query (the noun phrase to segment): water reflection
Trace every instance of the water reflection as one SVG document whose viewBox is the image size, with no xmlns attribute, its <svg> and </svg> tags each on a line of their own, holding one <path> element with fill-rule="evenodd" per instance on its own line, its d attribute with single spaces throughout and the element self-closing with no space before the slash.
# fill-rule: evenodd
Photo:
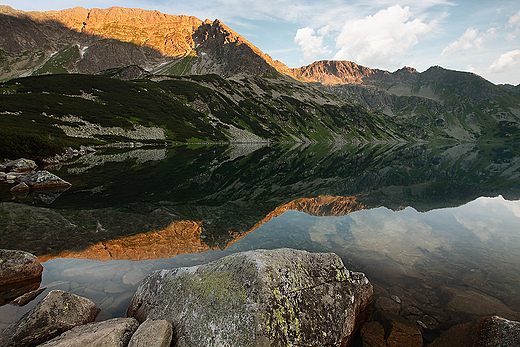
<svg viewBox="0 0 520 347">
<path fill-rule="evenodd" d="M 50 204 L 28 197 L 15 197 L 0 186 L 0 247 L 25 250 L 37 254 L 44 263 L 43 287 L 66 290 L 92 299 L 104 310 L 101 319 L 122 315 L 139 280 L 155 269 L 194 265 L 214 260 L 231 253 L 252 249 L 288 247 L 313 251 L 338 253 L 350 269 L 365 272 L 375 287 L 375 311 L 390 312 L 427 325 L 428 330 L 438 332 L 455 323 L 464 322 L 481 315 L 497 314 L 517 320 L 520 309 L 520 204 L 511 200 L 520 198 L 520 160 L 515 148 L 499 149 L 468 144 L 453 147 L 415 146 L 401 144 L 338 148 L 325 145 L 232 149 L 222 146 L 164 149 L 151 152 L 105 153 L 89 162 L 86 157 L 68 163 L 58 170 L 58 174 L 74 185 Z M 0 306 L 0 330 L 13 315 L 21 315 L 32 303 L 26 307 Z"/>
</svg>

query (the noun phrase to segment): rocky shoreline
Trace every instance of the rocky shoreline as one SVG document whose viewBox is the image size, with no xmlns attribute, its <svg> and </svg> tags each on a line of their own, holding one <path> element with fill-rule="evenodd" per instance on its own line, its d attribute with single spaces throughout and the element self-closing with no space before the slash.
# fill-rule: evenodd
<svg viewBox="0 0 520 347">
<path fill-rule="evenodd" d="M 370 317 L 373 289 L 365 275 L 347 270 L 338 256 L 332 253 L 311 253 L 289 249 L 279 249 L 271 251 L 257 250 L 233 254 L 211 263 L 187 268 L 154 271 L 144 279 L 136 291 L 124 317 L 95 322 L 100 310 L 91 300 L 59 290 L 52 290 L 32 309 L 2 332 L 0 339 L 0 346 L 162 346 L 351 346 L 423 346 L 422 327 L 396 316 Z M 43 268 L 35 256 L 22 251 L 0 250 L 0 304 L 24 305 L 38 297 L 45 288 L 39 288 Z M 429 346 L 518 346 L 520 341 L 520 322 L 493 316 L 454 326 L 447 330 Z"/>
<path fill-rule="evenodd" d="M 35 161 L 23 158 L 12 161 L 8 161 L 3 164 L 0 164 L 0 181 L 4 181 L 11 184 L 18 183 L 9 189 L 12 192 L 28 192 L 32 190 L 55 189 L 59 189 L 63 190 L 67 189 L 72 185 L 70 183 L 44 169 L 37 170 L 38 166 Z"/>
</svg>

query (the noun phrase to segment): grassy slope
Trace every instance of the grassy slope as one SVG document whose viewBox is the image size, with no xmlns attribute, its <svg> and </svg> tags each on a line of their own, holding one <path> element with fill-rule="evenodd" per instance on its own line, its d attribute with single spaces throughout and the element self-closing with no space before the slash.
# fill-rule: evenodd
<svg viewBox="0 0 520 347">
<path fill-rule="evenodd" d="M 119 127 L 130 131 L 137 124 L 164 128 L 168 142 L 211 142 L 228 141 L 229 126 L 245 130 L 270 141 L 293 141 L 294 137 L 320 142 L 333 140 L 336 133 L 345 138 L 354 138 L 386 140 L 398 137 L 393 130 L 399 127 L 388 117 L 370 113 L 361 107 L 348 104 L 342 104 L 304 86 L 256 77 L 246 77 L 241 80 L 227 81 L 215 75 L 194 76 L 189 79 L 173 78 L 157 82 L 142 80 L 128 82 L 101 76 L 70 74 L 60 74 L 16 79 L 0 84 L 0 127 L 2 134 L 0 157 L 27 156 L 31 157 L 44 156 L 58 152 L 64 147 L 129 140 L 118 136 L 98 136 L 93 139 L 67 137 L 55 124 L 74 126 L 80 125 L 60 120 L 65 116 L 73 115 L 91 123 L 107 127 Z M 24 147 L 19 143 L 28 143 Z"/>
</svg>

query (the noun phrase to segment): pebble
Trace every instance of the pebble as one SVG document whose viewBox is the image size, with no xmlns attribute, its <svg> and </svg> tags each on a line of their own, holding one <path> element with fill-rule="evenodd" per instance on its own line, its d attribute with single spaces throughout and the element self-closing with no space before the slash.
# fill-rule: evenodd
<svg viewBox="0 0 520 347">
<path fill-rule="evenodd" d="M 423 328 L 424 329 L 428 329 L 428 326 L 420 320 L 417 320 L 417 324 Z"/>
<path fill-rule="evenodd" d="M 401 303 L 402 303 L 401 299 L 396 295 L 390 295 L 391 298 L 396 302 L 400 304 Z"/>
</svg>

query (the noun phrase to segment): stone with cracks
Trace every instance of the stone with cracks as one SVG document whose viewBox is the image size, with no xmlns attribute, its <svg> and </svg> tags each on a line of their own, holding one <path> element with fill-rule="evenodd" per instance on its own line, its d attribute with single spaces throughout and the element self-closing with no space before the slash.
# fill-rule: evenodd
<svg viewBox="0 0 520 347">
<path fill-rule="evenodd" d="M 48 293 L 34 308 L 4 330 L 0 339 L 0 347 L 8 346 L 12 347 L 23 346 L 34 346 L 51 339 L 56 336 L 76 326 L 92 322 L 100 311 L 91 300 L 58 290 L 55 290 Z"/>
<path fill-rule="evenodd" d="M 55 338 L 39 346 L 40 347 L 120 347 L 127 346 L 129 341 L 139 325 L 135 319 L 131 318 L 116 318 L 110 320 L 77 326 Z"/>
<path fill-rule="evenodd" d="M 148 319 L 143 323 L 142 323 L 132 337 L 127 347 L 169 347 L 171 343 L 173 331 L 172 326 L 168 321 L 164 320 L 154 320 Z"/>
<path fill-rule="evenodd" d="M 149 275 L 139 287 L 130 304 L 127 313 L 142 322 L 148 319 L 165 319 L 172 323 L 177 346 L 346 346 L 351 343 L 355 332 L 369 310 L 373 289 L 364 274 L 352 272 L 345 268 L 341 260 L 336 254 L 314 253 L 289 249 L 258 250 L 234 254 L 212 263 L 188 268 L 157 271 Z"/>
</svg>

